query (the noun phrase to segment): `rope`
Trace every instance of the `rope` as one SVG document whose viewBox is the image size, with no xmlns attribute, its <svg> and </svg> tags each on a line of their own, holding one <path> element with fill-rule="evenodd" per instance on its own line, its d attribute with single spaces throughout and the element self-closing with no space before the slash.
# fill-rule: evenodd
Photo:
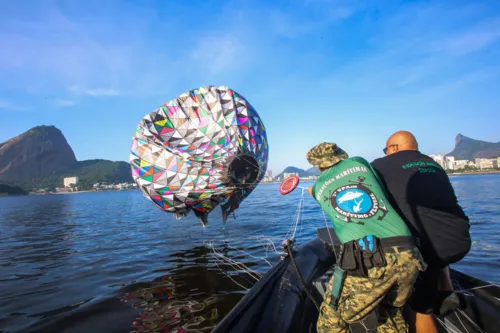
<svg viewBox="0 0 500 333">
<path fill-rule="evenodd" d="M 307 295 L 313 303 L 318 311 L 319 313 L 320 311 L 320 307 L 316 301 L 310 293 L 306 283 L 305 282 L 301 273 L 300 272 L 293 256 L 292 250 L 290 246 L 289 247 L 289 242 L 286 242 L 285 248 L 290 258 L 292 265 L 296 271 L 303 286 L 303 290 L 305 291 Z"/>
<path fill-rule="evenodd" d="M 340 259 L 336 252 L 335 247 L 335 245 L 332 237 L 330 233 L 326 216 L 324 210 L 322 209 L 323 216 L 324 218 L 325 226 L 327 230 L 326 230 L 330 239 L 330 240 L 332 247 L 336 260 L 338 260 Z"/>
</svg>

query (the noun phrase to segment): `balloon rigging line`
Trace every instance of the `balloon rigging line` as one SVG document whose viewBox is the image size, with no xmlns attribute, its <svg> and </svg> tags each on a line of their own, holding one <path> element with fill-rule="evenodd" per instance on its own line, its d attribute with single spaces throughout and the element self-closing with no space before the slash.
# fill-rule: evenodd
<svg viewBox="0 0 500 333">
<path fill-rule="evenodd" d="M 223 269 L 218 263 L 225 265 L 229 265 L 227 263 L 222 260 L 218 258 L 213 258 L 215 259 L 214 263 L 221 272 L 229 278 L 235 283 L 239 286 L 246 290 L 250 289 L 244 286 L 231 276 L 232 275 L 228 273 L 227 269 Z M 241 272 L 241 270 L 239 270 L 229 264 L 234 270 L 234 272 L 248 273 L 245 271 Z M 244 279 L 246 281 L 253 285 L 254 283 L 250 281 L 242 276 Z"/>
<path fill-rule="evenodd" d="M 225 256 L 216 250 L 214 245 L 212 243 L 210 246 L 212 251 L 213 251 L 214 256 L 215 256 L 222 260 L 227 262 L 231 267 L 237 271 L 241 270 L 244 272 L 248 273 L 251 277 L 257 281 L 263 276 L 261 274 L 250 269 L 249 267 L 242 263 Z"/>
<path fill-rule="evenodd" d="M 213 247 L 212 249 L 214 253 L 214 255 L 227 262 L 231 267 L 235 268 L 236 271 L 238 271 L 238 268 L 246 272 L 253 278 L 257 281 L 262 275 L 250 269 L 249 267 L 242 263 L 236 261 L 228 257 L 223 255 L 220 253 Z"/>
<path fill-rule="evenodd" d="M 457 309 L 457 312 L 463 315 L 465 319 L 466 319 L 475 326 L 475 328 L 479 330 L 482 333 L 486 333 L 483 329 L 468 316 L 463 310 L 459 309 Z M 460 322 L 464 327 L 467 330 L 461 320 Z M 458 314 L 456 314 L 457 316 L 458 319 Z"/>
<path fill-rule="evenodd" d="M 294 221 L 291 226 L 286 236 L 286 239 L 295 239 L 297 228 L 298 225 L 301 220 L 301 216 L 303 206 L 304 198 L 304 194 L 305 190 L 303 189 L 302 188 L 301 195 L 295 216 L 294 217 Z"/>
<path fill-rule="evenodd" d="M 235 271 L 239 271 L 247 274 L 256 281 L 263 277 L 261 274 L 251 269 L 244 264 L 228 257 L 224 255 L 215 249 L 215 246 L 212 241 L 209 245 L 211 252 L 210 252 L 215 259 L 232 267 Z M 299 234 L 301 234 L 303 222 L 305 191 L 308 189 L 300 186 L 301 192 L 298 204 L 287 233 L 286 232 L 285 239 L 295 239 L 297 233 L 297 229 L 299 229 Z M 276 246 L 270 237 L 260 236 L 253 236 L 250 238 L 255 238 L 267 243 L 263 246 L 266 252 L 266 257 L 268 250 L 277 254 L 281 254 L 283 253 L 278 251 Z M 262 260 L 272 267 L 271 263 L 263 257 L 256 257 L 245 251 L 232 247 L 228 247 L 241 252 L 253 258 Z M 244 287 L 236 281 L 228 274 L 223 272 L 229 277 L 238 285 L 248 291 L 248 288 Z M 220 266 L 216 263 L 217 267 L 222 270 Z M 326 216 L 325 218 L 325 224 L 326 222 Z M 300 229 L 298 228 L 300 223 Z"/>
<path fill-rule="evenodd" d="M 252 238 L 257 239 L 261 241 L 265 241 L 266 244 L 264 245 L 263 246 L 266 251 L 266 256 L 268 251 L 273 252 L 279 255 L 283 252 L 279 252 L 276 247 L 273 240 L 270 237 L 262 235 L 260 236 L 253 236 L 249 237 Z"/>
<path fill-rule="evenodd" d="M 262 257 L 258 257 L 254 256 L 247 252 L 243 250 L 239 249 L 229 246 L 227 247 L 229 248 L 238 251 L 239 251 L 255 259 L 260 259 L 264 261 L 270 266 L 272 267 L 272 265 L 266 258 Z"/>
<path fill-rule="evenodd" d="M 475 287 L 467 289 L 463 289 L 460 284 L 457 280 L 453 280 L 453 284 L 456 285 L 458 289 L 454 292 L 460 293 L 466 296 L 475 296 L 470 291 L 482 289 L 492 287 L 500 287 L 498 284 L 488 284 L 483 286 Z M 456 309 L 454 312 L 458 320 L 462 326 L 465 331 L 468 332 L 467 328 L 458 315 L 460 314 L 469 322 L 480 332 L 486 332 L 480 328 L 464 311 L 460 309 Z M 447 332 L 452 332 L 452 333 L 456 332 L 458 328 L 454 327 L 449 327 L 449 325 L 444 321 L 442 319 L 436 318 L 443 327 L 445 328 Z"/>
<path fill-rule="evenodd" d="M 241 287 L 241 288 L 245 290 L 249 290 L 250 289 L 246 287 L 240 284 L 240 283 L 235 280 L 220 267 L 217 263 L 218 262 L 214 262 L 214 264 L 218 267 L 221 272 L 222 272 L 236 284 Z"/>
</svg>

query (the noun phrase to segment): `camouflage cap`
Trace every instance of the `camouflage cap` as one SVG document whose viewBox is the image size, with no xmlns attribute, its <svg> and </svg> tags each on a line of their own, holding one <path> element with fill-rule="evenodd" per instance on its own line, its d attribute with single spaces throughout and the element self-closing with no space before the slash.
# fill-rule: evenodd
<svg viewBox="0 0 500 333">
<path fill-rule="evenodd" d="M 334 143 L 323 142 L 317 145 L 308 151 L 306 157 L 309 163 L 316 167 L 324 169 L 332 166 L 336 164 L 342 160 L 348 158 L 348 154 Z"/>
</svg>

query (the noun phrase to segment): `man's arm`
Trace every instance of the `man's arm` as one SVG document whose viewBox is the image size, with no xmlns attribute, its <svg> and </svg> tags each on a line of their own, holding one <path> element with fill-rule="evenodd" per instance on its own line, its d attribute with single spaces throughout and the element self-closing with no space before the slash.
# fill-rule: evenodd
<svg viewBox="0 0 500 333">
<path fill-rule="evenodd" d="M 372 164 L 377 162 L 378 160 L 379 159 L 375 160 L 370 164 L 366 159 L 359 157 L 353 157 L 352 159 L 356 161 L 365 165 L 373 174 L 375 178 L 381 187 L 386 197 L 390 197 L 388 195 L 388 189 L 384 179 L 382 177 L 376 168 L 376 167 Z"/>
<path fill-rule="evenodd" d="M 381 159 L 379 158 L 380 159 L 376 159 L 369 164 L 372 171 L 374 172 L 375 176 L 379 182 L 380 183 L 387 187 L 382 175 L 380 171 L 380 167 L 379 166 Z"/>
<path fill-rule="evenodd" d="M 317 183 L 314 183 L 314 185 L 310 186 L 307 191 L 308 191 L 308 192 L 317 202 L 316 195 L 316 187 Z"/>
</svg>

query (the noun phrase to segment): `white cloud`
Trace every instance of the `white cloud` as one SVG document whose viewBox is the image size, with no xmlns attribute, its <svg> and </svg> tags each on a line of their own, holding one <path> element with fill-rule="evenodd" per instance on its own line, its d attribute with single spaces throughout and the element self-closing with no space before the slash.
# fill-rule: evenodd
<svg viewBox="0 0 500 333">
<path fill-rule="evenodd" d="M 208 73 L 215 73 L 239 67 L 248 59 L 245 59 L 247 53 L 243 44 L 235 37 L 228 35 L 229 36 L 211 37 L 203 37 L 191 52 L 191 58 L 195 61 L 197 65 L 201 65 Z"/>
<path fill-rule="evenodd" d="M 160 86 L 160 77 L 166 72 L 174 73 L 172 62 L 166 61 L 166 52 L 159 50 L 151 39 L 146 37 L 141 28 L 151 21 L 146 17 L 116 7 L 117 11 L 122 10 L 126 24 L 118 25 L 108 20 L 92 19 L 84 15 L 103 9 L 89 7 L 82 11 L 83 15 L 72 17 L 63 13 L 63 7 L 59 7 L 47 0 L 37 8 L 36 16 L 30 16 L 28 12 L 24 17 L 7 12 L 0 15 L 0 76 L 10 76 L 13 80 L 0 82 L 0 87 L 18 91 L 26 92 L 28 83 L 31 90 L 43 95 L 65 90 L 69 87 L 80 87 L 74 94 L 86 96 L 116 96 L 125 91 L 141 95 L 152 90 L 150 86 Z"/>
<path fill-rule="evenodd" d="M 452 36 L 446 40 L 442 41 L 439 46 L 436 47 L 436 51 L 448 52 L 457 55 L 465 55 L 470 53 L 479 51 L 489 46 L 500 39 L 500 20 L 495 26 L 489 27 L 483 27 Z"/>
<path fill-rule="evenodd" d="M 22 17 L 14 15 L 15 7 L 9 8 L 13 13 L 5 12 L 0 22 L 0 75 L 12 75 L 13 81 L 0 83 L 1 87 L 27 92 L 27 81 L 30 89 L 44 95 L 72 87 L 71 94 L 83 96 L 117 96 L 125 93 L 143 96 L 147 94 L 163 94 L 173 86 L 190 85 L 203 79 L 218 80 L 221 74 L 226 82 L 229 76 L 239 76 L 244 72 L 249 74 L 254 64 L 264 64 L 267 58 L 260 55 L 274 53 L 275 39 L 296 31 L 303 35 L 325 26 L 327 21 L 337 21 L 352 14 L 351 1 L 336 2 L 330 5 L 320 4 L 315 6 L 299 1 L 298 5 L 314 13 L 313 17 L 305 20 L 292 4 L 283 16 L 271 17 L 279 10 L 273 5 L 264 4 L 258 7 L 236 1 L 223 6 L 221 11 L 214 11 L 206 28 L 184 27 L 185 21 L 177 18 L 166 22 L 155 22 L 156 13 L 147 7 L 105 5 L 107 10 L 120 13 L 120 24 L 92 14 L 103 10 L 101 6 L 90 5 L 78 14 L 63 11 L 65 7 L 46 0 L 31 8 L 37 16 L 26 15 Z M 178 8 L 179 17 L 190 14 L 191 9 L 184 6 L 171 5 Z M 149 33 L 153 27 L 162 37 Z"/>
<path fill-rule="evenodd" d="M 312 35 L 334 23 L 340 22 L 349 18 L 366 7 L 366 5 L 357 0 L 341 0 L 337 1 L 325 0 L 308 0 L 294 4 L 289 4 L 291 10 L 285 10 L 281 7 L 276 7 L 265 10 L 266 14 L 260 13 L 261 17 L 269 17 L 269 26 L 264 27 L 263 31 L 263 35 L 274 34 L 275 36 L 289 38 L 291 39 L 308 35 Z"/>
<path fill-rule="evenodd" d="M 70 107 L 75 105 L 76 103 L 75 101 L 66 99 L 56 99 L 52 101 L 52 104 L 56 107 Z"/>
<path fill-rule="evenodd" d="M 17 111 L 26 110 L 27 108 L 23 106 L 17 105 L 9 101 L 2 99 L 0 99 L 0 109 L 12 110 Z"/>
<path fill-rule="evenodd" d="M 77 95 L 83 95 L 95 97 L 108 96 L 116 96 L 121 95 L 119 91 L 115 89 L 105 88 L 100 88 L 90 89 L 73 86 L 68 89 L 72 94 Z"/>
</svg>

